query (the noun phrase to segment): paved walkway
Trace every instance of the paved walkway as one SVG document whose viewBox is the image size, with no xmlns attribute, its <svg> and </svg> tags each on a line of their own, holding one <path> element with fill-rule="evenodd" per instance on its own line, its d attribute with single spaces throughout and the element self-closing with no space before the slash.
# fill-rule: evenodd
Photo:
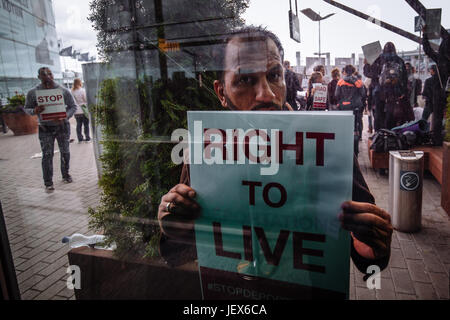
<svg viewBox="0 0 450 320">
<path fill-rule="evenodd" d="M 35 154 L 41 152 L 37 135 L 15 136 L 10 132 L 0 136 L 0 199 L 2 203 L 17 274 L 22 299 L 74 299 L 73 291 L 66 288 L 68 259 L 67 255 L 68 247 L 60 242 L 63 236 L 79 233 L 90 234 L 87 227 L 88 223 L 87 209 L 98 205 L 99 193 L 97 174 L 92 144 L 71 144 L 71 172 L 74 182 L 70 184 L 63 184 L 59 170 L 59 152 L 54 155 L 54 180 L 56 191 L 51 194 L 44 193 L 40 159 L 29 159 Z M 432 176 L 428 175 L 424 182 L 423 203 L 423 228 L 419 233 L 409 234 L 394 232 L 392 244 L 392 255 L 388 268 L 381 274 L 381 290 L 368 290 L 362 279 L 362 274 L 351 264 L 350 299 L 449 299 L 450 239 L 450 219 L 440 206 L 440 186 Z M 365 177 L 378 205 L 387 210 L 388 194 L 388 176 L 380 176 L 369 167 L 366 142 L 368 136 L 365 131 L 360 147 L 361 151 L 359 160 Z M 72 125 L 72 138 L 75 138 L 75 129 Z"/>
<path fill-rule="evenodd" d="M 44 190 L 41 165 L 41 158 L 30 159 L 34 155 L 41 152 L 37 134 L 21 136 L 14 136 L 10 130 L 6 135 L 0 134 L 0 198 L 4 213 L 21 295 L 23 300 L 38 299 L 74 299 L 74 292 L 66 287 L 68 261 L 67 254 L 69 247 L 61 242 L 62 237 L 75 233 L 92 234 L 88 230 L 88 221 L 87 208 L 97 206 L 99 195 L 97 172 L 93 152 L 93 143 L 84 143 L 80 144 L 76 142 L 75 120 L 71 119 L 71 137 L 75 139 L 70 145 L 71 156 L 70 167 L 70 173 L 73 178 L 74 182 L 70 184 L 63 183 L 60 171 L 60 154 L 55 152 L 54 161 L 54 185 L 56 190 L 48 195 Z M 57 146 L 55 141 L 55 151 Z"/>
<path fill-rule="evenodd" d="M 350 299 L 367 300 L 379 299 L 400 300 L 429 299 L 449 299 L 450 241 L 450 221 L 449 217 L 440 205 L 441 193 L 441 187 L 431 174 L 426 172 L 424 176 L 422 214 L 422 228 L 420 232 L 411 234 L 394 231 L 391 247 L 391 257 L 389 265 L 381 274 L 381 290 L 369 290 L 362 278 L 363 276 L 352 263 L 350 282 Z M 367 148 L 367 140 L 369 136 L 367 132 L 367 116 L 365 116 L 363 140 L 360 144 L 359 162 L 364 176 L 375 199 L 378 206 L 388 211 L 389 187 L 389 175 L 381 176 L 370 167 Z"/>
</svg>

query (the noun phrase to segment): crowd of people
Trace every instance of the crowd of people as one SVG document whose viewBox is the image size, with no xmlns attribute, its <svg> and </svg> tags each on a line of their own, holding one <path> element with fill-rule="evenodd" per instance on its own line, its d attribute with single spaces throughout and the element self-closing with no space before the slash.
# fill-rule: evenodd
<svg viewBox="0 0 450 320">
<path fill-rule="evenodd" d="M 361 140 L 363 124 L 363 113 L 368 114 L 368 133 L 378 132 L 381 128 L 390 130 L 409 122 L 420 120 L 428 121 L 432 113 L 429 145 L 441 146 L 443 139 L 443 122 L 446 100 L 446 88 L 448 84 L 450 50 L 448 43 L 448 35 L 444 35 L 439 50 L 437 54 L 431 47 L 425 32 L 423 44 L 425 53 L 435 62 L 428 69 L 430 76 L 423 84 L 414 66 L 397 55 L 395 45 L 391 42 L 386 43 L 380 56 L 371 64 L 364 60 L 363 74 L 365 78 L 363 83 L 362 75 L 358 73 L 354 66 L 348 65 L 341 70 L 334 68 L 331 72 L 331 81 L 326 83 L 325 70 L 323 65 L 316 65 L 309 78 L 305 100 L 300 97 L 292 99 L 293 94 L 291 92 L 288 102 L 294 110 L 324 110 L 314 105 L 316 85 L 327 85 L 327 95 L 326 110 L 353 110 L 355 117 L 355 153 L 358 154 L 358 145 L 357 141 Z M 302 87 L 297 84 L 287 80 L 293 78 L 291 70 L 285 74 L 288 93 L 296 90 L 303 91 Z M 425 108 L 421 106 L 418 101 L 419 95 L 425 102 Z M 285 62 L 285 67 L 290 65 Z"/>
</svg>

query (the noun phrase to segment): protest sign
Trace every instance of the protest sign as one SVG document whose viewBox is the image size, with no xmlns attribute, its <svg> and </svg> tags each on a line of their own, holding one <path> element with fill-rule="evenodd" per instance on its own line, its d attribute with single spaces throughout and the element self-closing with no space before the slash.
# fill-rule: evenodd
<svg viewBox="0 0 450 320">
<path fill-rule="evenodd" d="M 374 62 L 379 56 L 382 52 L 382 48 L 380 43 L 381 42 L 377 41 L 376 42 L 370 43 L 361 47 L 365 58 L 369 64 L 373 64 Z"/>
<path fill-rule="evenodd" d="M 327 95 L 327 86 L 318 83 L 314 83 L 316 84 L 313 84 L 314 91 L 313 104 L 313 109 L 323 110 L 326 109 Z"/>
<path fill-rule="evenodd" d="M 313 298 L 348 298 L 350 252 L 350 237 L 348 232 L 340 228 L 338 216 L 342 202 L 352 198 L 353 148 L 353 129 L 354 117 L 352 112 L 257 112 L 211 112 L 188 112 L 190 178 L 192 187 L 197 193 L 196 200 L 202 208 L 201 215 L 195 225 L 195 235 L 202 290 L 204 299 L 290 299 Z"/>
<path fill-rule="evenodd" d="M 44 111 L 40 114 L 42 121 L 55 120 L 60 120 L 66 118 L 66 108 L 64 100 L 63 91 L 60 89 L 49 89 L 45 90 L 37 90 L 36 93 L 37 104 L 40 106 L 45 106 Z"/>
</svg>

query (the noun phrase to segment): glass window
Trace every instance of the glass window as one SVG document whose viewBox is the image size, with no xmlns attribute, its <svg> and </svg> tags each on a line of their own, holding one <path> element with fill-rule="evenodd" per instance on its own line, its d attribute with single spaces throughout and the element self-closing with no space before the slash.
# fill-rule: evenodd
<svg viewBox="0 0 450 320">
<path fill-rule="evenodd" d="M 19 73 L 17 57 L 15 49 L 14 42 L 0 38 L 0 42 L 1 52 L 0 51 L 2 61 L 4 76 L 9 77 L 20 77 L 20 73 Z"/>
<path fill-rule="evenodd" d="M 23 78 L 30 78 L 35 76 L 36 72 L 32 70 L 32 65 L 30 62 L 30 58 L 29 53 L 28 46 L 17 42 L 15 44 L 15 50 L 17 58 L 17 61 L 21 61 L 22 62 L 17 65 L 18 69 L 18 75 Z"/>
<path fill-rule="evenodd" d="M 443 149 L 432 147 L 442 119 L 435 108 L 430 124 L 432 131 L 420 132 L 420 137 L 398 133 L 403 148 L 426 148 L 426 157 L 423 202 L 435 204 L 424 208 L 424 232 L 409 236 L 393 230 L 387 214 L 388 200 L 388 153 L 369 149 L 381 128 L 409 122 L 417 109 L 431 104 L 435 99 L 419 100 L 422 82 L 430 93 L 444 95 L 435 77 L 407 74 L 405 86 L 384 87 L 377 71 L 389 69 L 380 65 L 396 56 L 377 50 L 388 41 L 395 41 L 397 55 L 390 78 L 401 74 L 401 65 L 408 60 L 426 70 L 429 62 L 412 33 L 413 11 L 407 1 L 393 1 L 389 8 L 380 3 L 367 9 L 364 1 L 343 0 L 355 10 L 381 12 L 384 19 L 403 26 L 410 35 L 406 39 L 377 27 L 374 34 L 365 19 L 350 19 L 351 13 L 339 8 L 332 11 L 333 1 L 295 1 L 295 12 L 301 27 L 301 43 L 290 32 L 294 1 L 248 0 L 0 0 L 0 100 L 4 106 L 0 113 L 0 197 L 20 296 L 25 300 L 68 299 L 302 299 L 317 295 L 321 298 L 417 298 L 423 293 L 414 281 L 405 281 L 408 294 L 390 284 L 386 291 L 360 291 L 365 265 L 384 267 L 397 285 L 395 268 L 389 268 L 389 253 L 396 263 L 410 266 L 400 249 L 390 250 L 391 234 L 410 249 L 433 242 L 429 262 L 407 250 L 410 257 L 439 272 L 424 280 L 431 297 L 449 298 L 439 284 L 448 282 L 446 242 L 427 234 L 450 234 L 436 199 L 446 199 L 442 178 Z M 362 46 L 379 41 L 372 65 L 365 64 Z M 448 28 L 449 1 L 440 0 L 443 27 Z M 353 235 L 338 221 L 341 210 L 352 213 L 343 220 Z M 317 19 L 319 9 L 326 18 L 317 29 Z M 32 98 L 24 111 L 24 94 Z"/>
</svg>

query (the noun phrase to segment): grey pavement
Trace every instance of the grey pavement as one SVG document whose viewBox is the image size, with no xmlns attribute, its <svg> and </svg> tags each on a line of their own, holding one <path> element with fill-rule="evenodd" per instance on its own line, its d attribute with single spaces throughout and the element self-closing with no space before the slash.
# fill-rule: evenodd
<svg viewBox="0 0 450 320">
<path fill-rule="evenodd" d="M 30 300 L 47 299 L 74 299 L 74 292 L 66 287 L 68 261 L 67 256 L 68 247 L 60 242 L 63 236 L 75 233 L 92 234 L 88 227 L 88 208 L 97 206 L 100 194 L 92 144 L 77 144 L 75 136 L 74 120 L 72 119 L 72 136 L 75 140 L 70 146 L 71 155 L 70 170 L 74 182 L 70 184 L 63 184 L 59 168 L 59 153 L 55 153 L 54 162 L 54 176 L 55 192 L 51 194 L 44 193 L 40 158 L 30 159 L 35 154 L 41 152 L 37 135 L 13 136 L 11 132 L 0 136 L 0 194 L 22 299 Z M 394 300 L 435 299 L 449 299 L 450 239 L 450 219 L 440 205 L 440 185 L 429 173 L 424 180 L 422 223 L 422 229 L 419 233 L 410 234 L 394 231 L 392 242 L 392 253 L 389 265 L 381 274 L 381 289 L 368 290 L 362 275 L 351 262 L 350 271 L 350 299 L 365 300 L 383 299 Z M 387 210 L 389 193 L 388 176 L 380 176 L 377 172 L 370 168 L 367 151 L 367 117 L 365 116 L 365 129 L 360 148 L 359 162 L 364 175 L 378 205 Z"/>
<path fill-rule="evenodd" d="M 406 300 L 449 299 L 450 241 L 450 218 L 440 205 L 441 195 L 441 186 L 430 173 L 425 172 L 423 184 L 422 213 L 422 229 L 416 233 L 404 233 L 394 230 L 391 247 L 391 257 L 388 267 L 381 272 L 381 289 L 369 290 L 363 279 L 363 275 L 351 262 L 350 289 L 350 299 L 365 300 L 379 299 L 384 300 Z M 362 172 L 378 206 L 388 211 L 389 187 L 389 175 L 379 175 L 377 171 L 371 168 L 367 148 L 367 140 L 370 135 L 367 132 L 367 116 L 364 116 L 364 127 L 363 140 L 360 144 L 360 153 L 358 158 Z"/>
<path fill-rule="evenodd" d="M 60 170 L 60 153 L 55 151 L 53 180 L 55 188 L 54 193 L 46 193 L 44 189 L 41 165 L 41 158 L 31 158 L 41 151 L 37 134 L 21 136 L 14 136 L 11 131 L 0 136 L 0 198 L 2 205 L 21 295 L 23 300 L 74 299 L 74 292 L 66 287 L 68 261 L 67 254 L 69 247 L 61 242 L 62 237 L 78 233 L 88 235 L 93 234 L 88 228 L 88 207 L 97 207 L 99 196 L 98 181 L 92 143 L 77 144 L 75 129 L 75 120 L 71 118 L 71 138 L 76 140 L 70 144 L 71 159 L 70 164 L 70 173 L 74 181 L 69 184 L 63 183 Z M 55 141 L 55 150 L 59 149 Z"/>
</svg>

